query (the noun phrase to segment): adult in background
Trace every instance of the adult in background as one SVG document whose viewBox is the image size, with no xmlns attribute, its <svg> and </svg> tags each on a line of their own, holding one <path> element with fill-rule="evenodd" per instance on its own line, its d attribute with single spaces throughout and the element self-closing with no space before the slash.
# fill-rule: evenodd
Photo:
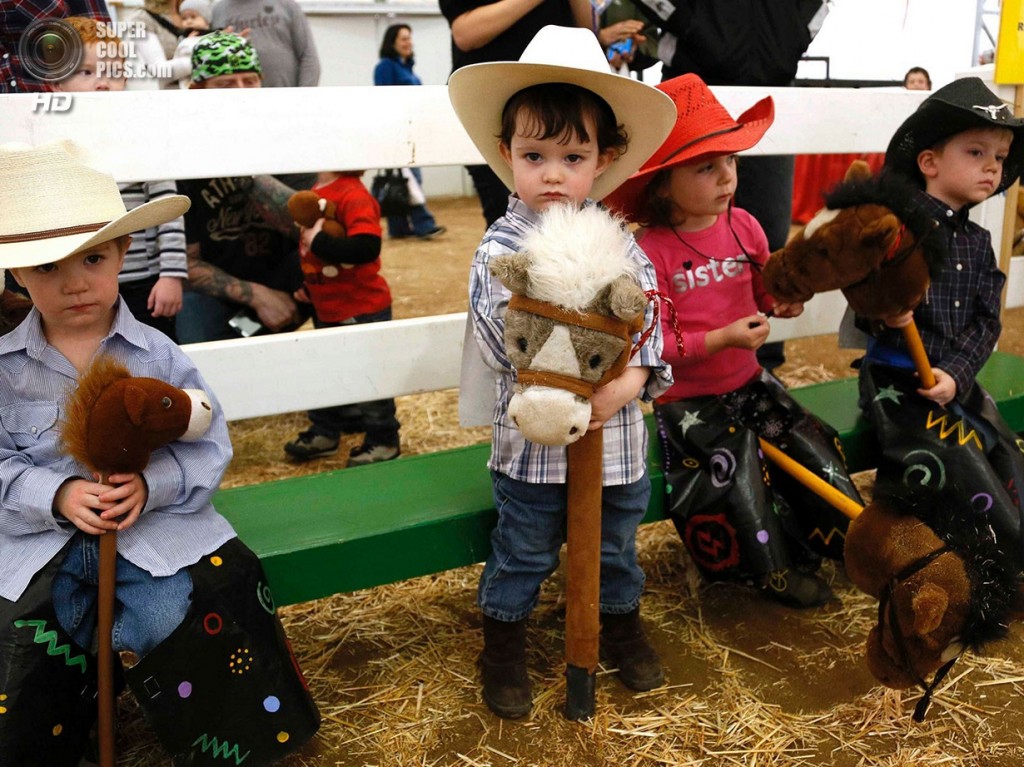
<svg viewBox="0 0 1024 767">
<path fill-rule="evenodd" d="M 399 23 L 389 26 L 385 32 L 380 49 L 380 60 L 374 69 L 374 85 L 379 86 L 422 85 L 421 79 L 412 71 L 414 63 L 412 31 L 408 25 Z M 414 206 L 406 216 L 387 216 L 388 234 L 393 239 L 415 236 L 424 239 L 429 239 L 444 233 L 447 228 L 437 225 L 433 216 L 424 204 Z M 416 182 L 422 186 L 422 174 L 418 168 L 410 168 Z"/>
<path fill-rule="evenodd" d="M 297 253 L 296 231 L 285 205 L 293 190 L 269 176 L 182 180 L 178 190 L 190 198 L 192 205 L 185 218 L 189 289 L 184 294 L 182 311 L 177 315 L 177 333 L 180 344 L 236 338 L 264 329 L 273 332 L 293 329 L 304 318 L 291 294 L 303 284 Z M 254 48 L 248 40 L 228 32 L 213 32 L 203 37 L 193 51 L 192 89 L 257 88 L 261 86 L 260 61 Z"/>
<path fill-rule="evenodd" d="M 263 70 L 262 87 L 317 86 L 320 78 L 320 63 L 309 24 L 300 6 L 293 0 L 219 0 L 214 4 L 211 24 L 214 29 L 231 28 L 240 34 L 248 29 L 248 38 L 258 53 Z"/>
<path fill-rule="evenodd" d="M 50 90 L 49 84 L 25 69 L 20 57 L 19 44 L 25 31 L 32 22 L 46 18 L 89 17 L 104 22 L 110 22 L 110 15 L 104 0 L 19 0 L 15 2 L 0 2 L 0 93 L 14 93 L 45 92 Z"/>
<path fill-rule="evenodd" d="M 927 70 L 922 67 L 913 67 L 908 70 L 903 79 L 903 84 L 904 88 L 914 90 L 926 90 L 930 91 L 932 87 L 930 76 Z"/>
<path fill-rule="evenodd" d="M 517 61 L 536 33 L 546 25 L 595 28 L 594 16 L 590 0 L 498 0 L 494 3 L 483 0 L 439 0 L 439 7 L 451 27 L 453 71 L 471 64 L 498 61 Z M 509 190 L 487 165 L 466 166 L 481 203 L 485 220 L 488 227 L 506 212 Z"/>
</svg>

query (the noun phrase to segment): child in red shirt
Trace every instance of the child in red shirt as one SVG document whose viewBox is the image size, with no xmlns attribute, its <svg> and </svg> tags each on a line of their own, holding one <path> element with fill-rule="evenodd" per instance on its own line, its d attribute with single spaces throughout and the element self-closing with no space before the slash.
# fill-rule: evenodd
<svg viewBox="0 0 1024 767">
<path fill-rule="evenodd" d="M 322 231 L 322 217 L 313 227 L 301 229 L 300 256 L 304 285 L 294 294 L 295 300 L 312 304 L 314 326 L 320 328 L 391 320 L 391 297 L 388 284 L 380 273 L 381 226 L 379 206 L 362 183 L 359 172 L 321 172 L 313 191 L 337 205 L 336 219 L 345 229 L 344 237 L 333 237 Z M 394 459 L 400 455 L 399 428 L 394 399 L 385 399 L 360 404 L 329 407 L 309 411 L 311 427 L 283 447 L 290 456 L 302 460 L 328 455 L 337 451 L 341 434 L 365 432 L 364 443 L 350 452 L 348 467 Z"/>
<path fill-rule="evenodd" d="M 655 267 L 660 291 L 672 298 L 678 313 L 679 334 L 663 314 L 664 359 L 672 363 L 675 385 L 655 403 L 655 412 L 665 447 L 669 513 L 694 561 L 708 578 L 748 578 L 764 588 L 766 595 L 792 607 L 820 606 L 832 596 L 827 584 L 812 573 L 823 557 L 841 558 L 848 519 L 787 475 L 765 462 L 757 440 L 763 437 L 860 504 L 861 500 L 846 471 L 836 432 L 802 409 L 773 375 L 760 367 L 755 352 L 769 336 L 768 314 L 790 318 L 803 312 L 802 304 L 779 304 L 766 291 L 759 272 L 769 255 L 765 232 L 750 214 L 731 205 L 737 182 L 735 153 L 754 146 L 774 120 L 773 102 L 766 97 L 734 121 L 698 76 L 687 74 L 656 86 L 674 99 L 679 117 L 674 131 L 643 167 L 605 200 L 610 207 L 643 226 L 636 239 Z"/>
</svg>

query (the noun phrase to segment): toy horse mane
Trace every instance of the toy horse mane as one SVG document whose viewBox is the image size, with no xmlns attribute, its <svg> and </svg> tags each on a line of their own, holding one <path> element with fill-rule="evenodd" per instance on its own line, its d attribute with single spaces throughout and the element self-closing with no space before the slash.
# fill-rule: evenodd
<svg viewBox="0 0 1024 767">
<path fill-rule="evenodd" d="M 109 355 L 100 355 L 79 380 L 76 388 L 68 399 L 66 409 L 66 418 L 61 430 L 64 451 L 81 463 L 95 470 L 99 470 L 90 456 L 89 443 L 89 418 L 101 394 L 113 383 L 119 380 L 132 377 L 128 369 L 121 363 Z"/>
<path fill-rule="evenodd" d="M 931 215 L 915 202 L 919 188 L 898 174 L 884 171 L 873 177 L 865 166 L 863 170 L 851 168 L 845 179 L 833 187 L 825 196 L 826 209 L 835 210 L 869 204 L 881 205 L 892 211 L 908 229 L 920 247 L 930 274 L 934 276 L 945 263 L 947 256 L 946 246 L 937 235 L 938 224 Z"/>
<path fill-rule="evenodd" d="M 987 643 L 1005 638 L 1014 608 L 1020 580 L 1011 564 L 999 550 L 988 527 L 978 525 L 976 514 L 949 514 L 949 506 L 942 504 L 937 493 L 922 492 L 921 488 L 903 488 L 888 498 L 900 512 L 921 520 L 962 560 L 970 582 L 970 599 L 959 641 L 964 647 L 979 653 Z"/>
<path fill-rule="evenodd" d="M 623 275 L 636 278 L 637 266 L 627 256 L 629 249 L 629 234 L 621 222 L 596 205 L 579 209 L 566 205 L 559 205 L 545 211 L 543 226 L 533 228 L 522 239 L 520 251 L 530 259 L 528 296 L 567 309 L 583 311 L 601 290 Z"/>
</svg>

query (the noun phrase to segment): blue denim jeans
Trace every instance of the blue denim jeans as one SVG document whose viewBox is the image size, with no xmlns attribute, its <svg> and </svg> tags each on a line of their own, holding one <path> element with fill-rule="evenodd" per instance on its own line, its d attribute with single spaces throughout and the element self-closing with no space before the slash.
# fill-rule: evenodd
<svg viewBox="0 0 1024 767">
<path fill-rule="evenodd" d="M 558 566 L 560 548 L 566 536 L 566 484 L 524 483 L 492 470 L 493 493 L 499 514 L 498 523 L 491 535 L 492 552 L 487 561 L 478 587 L 478 604 L 484 614 L 497 620 L 509 622 L 526 618 L 536 605 L 541 584 Z M 636 530 L 647 509 L 651 491 L 650 481 L 646 473 L 638 482 L 619 486 L 604 486 L 602 496 L 601 571 L 600 578 L 600 609 L 602 613 L 622 614 L 630 612 L 639 605 L 645 577 L 637 562 L 635 543 Z"/>
<path fill-rule="evenodd" d="M 185 568 L 167 577 L 156 577 L 118 555 L 116 562 L 116 589 L 112 643 L 115 651 L 130 650 L 143 657 L 172 633 L 184 619 L 191 604 L 192 580 Z M 96 627 L 96 608 L 99 564 L 99 537 L 80 533 L 70 543 L 66 557 L 53 581 L 52 597 L 58 620 L 61 625 L 80 647 L 91 650 Z"/>
<path fill-rule="evenodd" d="M 176 333 L 179 344 L 187 344 L 219 340 L 230 340 L 239 338 L 240 334 L 229 325 L 229 320 L 244 307 L 240 305 L 186 289 L 183 294 L 182 308 L 176 316 Z"/>
</svg>

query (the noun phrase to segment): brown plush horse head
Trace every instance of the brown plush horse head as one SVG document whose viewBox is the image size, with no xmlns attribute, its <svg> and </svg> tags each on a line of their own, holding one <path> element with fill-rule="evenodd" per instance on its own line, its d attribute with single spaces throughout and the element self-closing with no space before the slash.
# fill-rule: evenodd
<svg viewBox="0 0 1024 767">
<path fill-rule="evenodd" d="M 544 213 L 537 227 L 523 238 L 521 252 L 493 259 L 489 270 L 513 294 L 505 316 L 505 343 L 508 356 L 518 375 L 516 390 L 509 404 L 509 416 L 528 440 L 547 445 L 569 445 L 587 432 L 591 411 L 589 400 L 595 389 L 618 375 L 628 360 L 632 333 L 639 330 L 647 300 L 635 277 L 636 266 L 629 258 L 630 236 L 621 223 L 599 208 L 556 205 Z"/>
<path fill-rule="evenodd" d="M 62 433 L 65 452 L 94 471 L 112 473 L 140 473 L 147 465 L 152 451 L 176 440 L 194 441 L 205 433 L 212 421 L 212 408 L 204 392 L 197 390 L 183 390 L 154 378 L 133 377 L 123 365 L 109 356 L 100 356 L 81 377 L 67 404 L 67 414 Z"/>
<path fill-rule="evenodd" d="M 858 588 L 879 600 L 878 622 L 867 638 L 866 656 L 870 671 L 882 684 L 899 690 L 918 684 L 925 692 L 914 717 L 922 720 L 933 687 L 965 649 L 979 650 L 985 642 L 1004 636 L 1018 592 L 1019 582 L 985 534 L 963 520 L 942 522 L 934 512 L 942 500 L 922 487 L 885 498 L 876 498 L 850 525 L 845 542 L 845 565 L 849 577 Z M 935 672 L 932 683 L 924 681 Z"/>
<path fill-rule="evenodd" d="M 885 174 L 872 179 L 868 165 L 857 160 L 849 169 L 844 181 L 825 197 L 827 206 L 781 249 L 772 254 L 763 271 L 766 288 L 776 299 L 786 302 L 803 302 L 820 292 L 841 288 L 854 312 L 868 318 L 879 319 L 913 310 L 922 299 L 930 283 L 930 273 L 944 261 L 944 250 L 939 238 L 930 236 L 937 224 L 929 215 L 914 206 L 915 188 L 896 174 Z"/>
</svg>

